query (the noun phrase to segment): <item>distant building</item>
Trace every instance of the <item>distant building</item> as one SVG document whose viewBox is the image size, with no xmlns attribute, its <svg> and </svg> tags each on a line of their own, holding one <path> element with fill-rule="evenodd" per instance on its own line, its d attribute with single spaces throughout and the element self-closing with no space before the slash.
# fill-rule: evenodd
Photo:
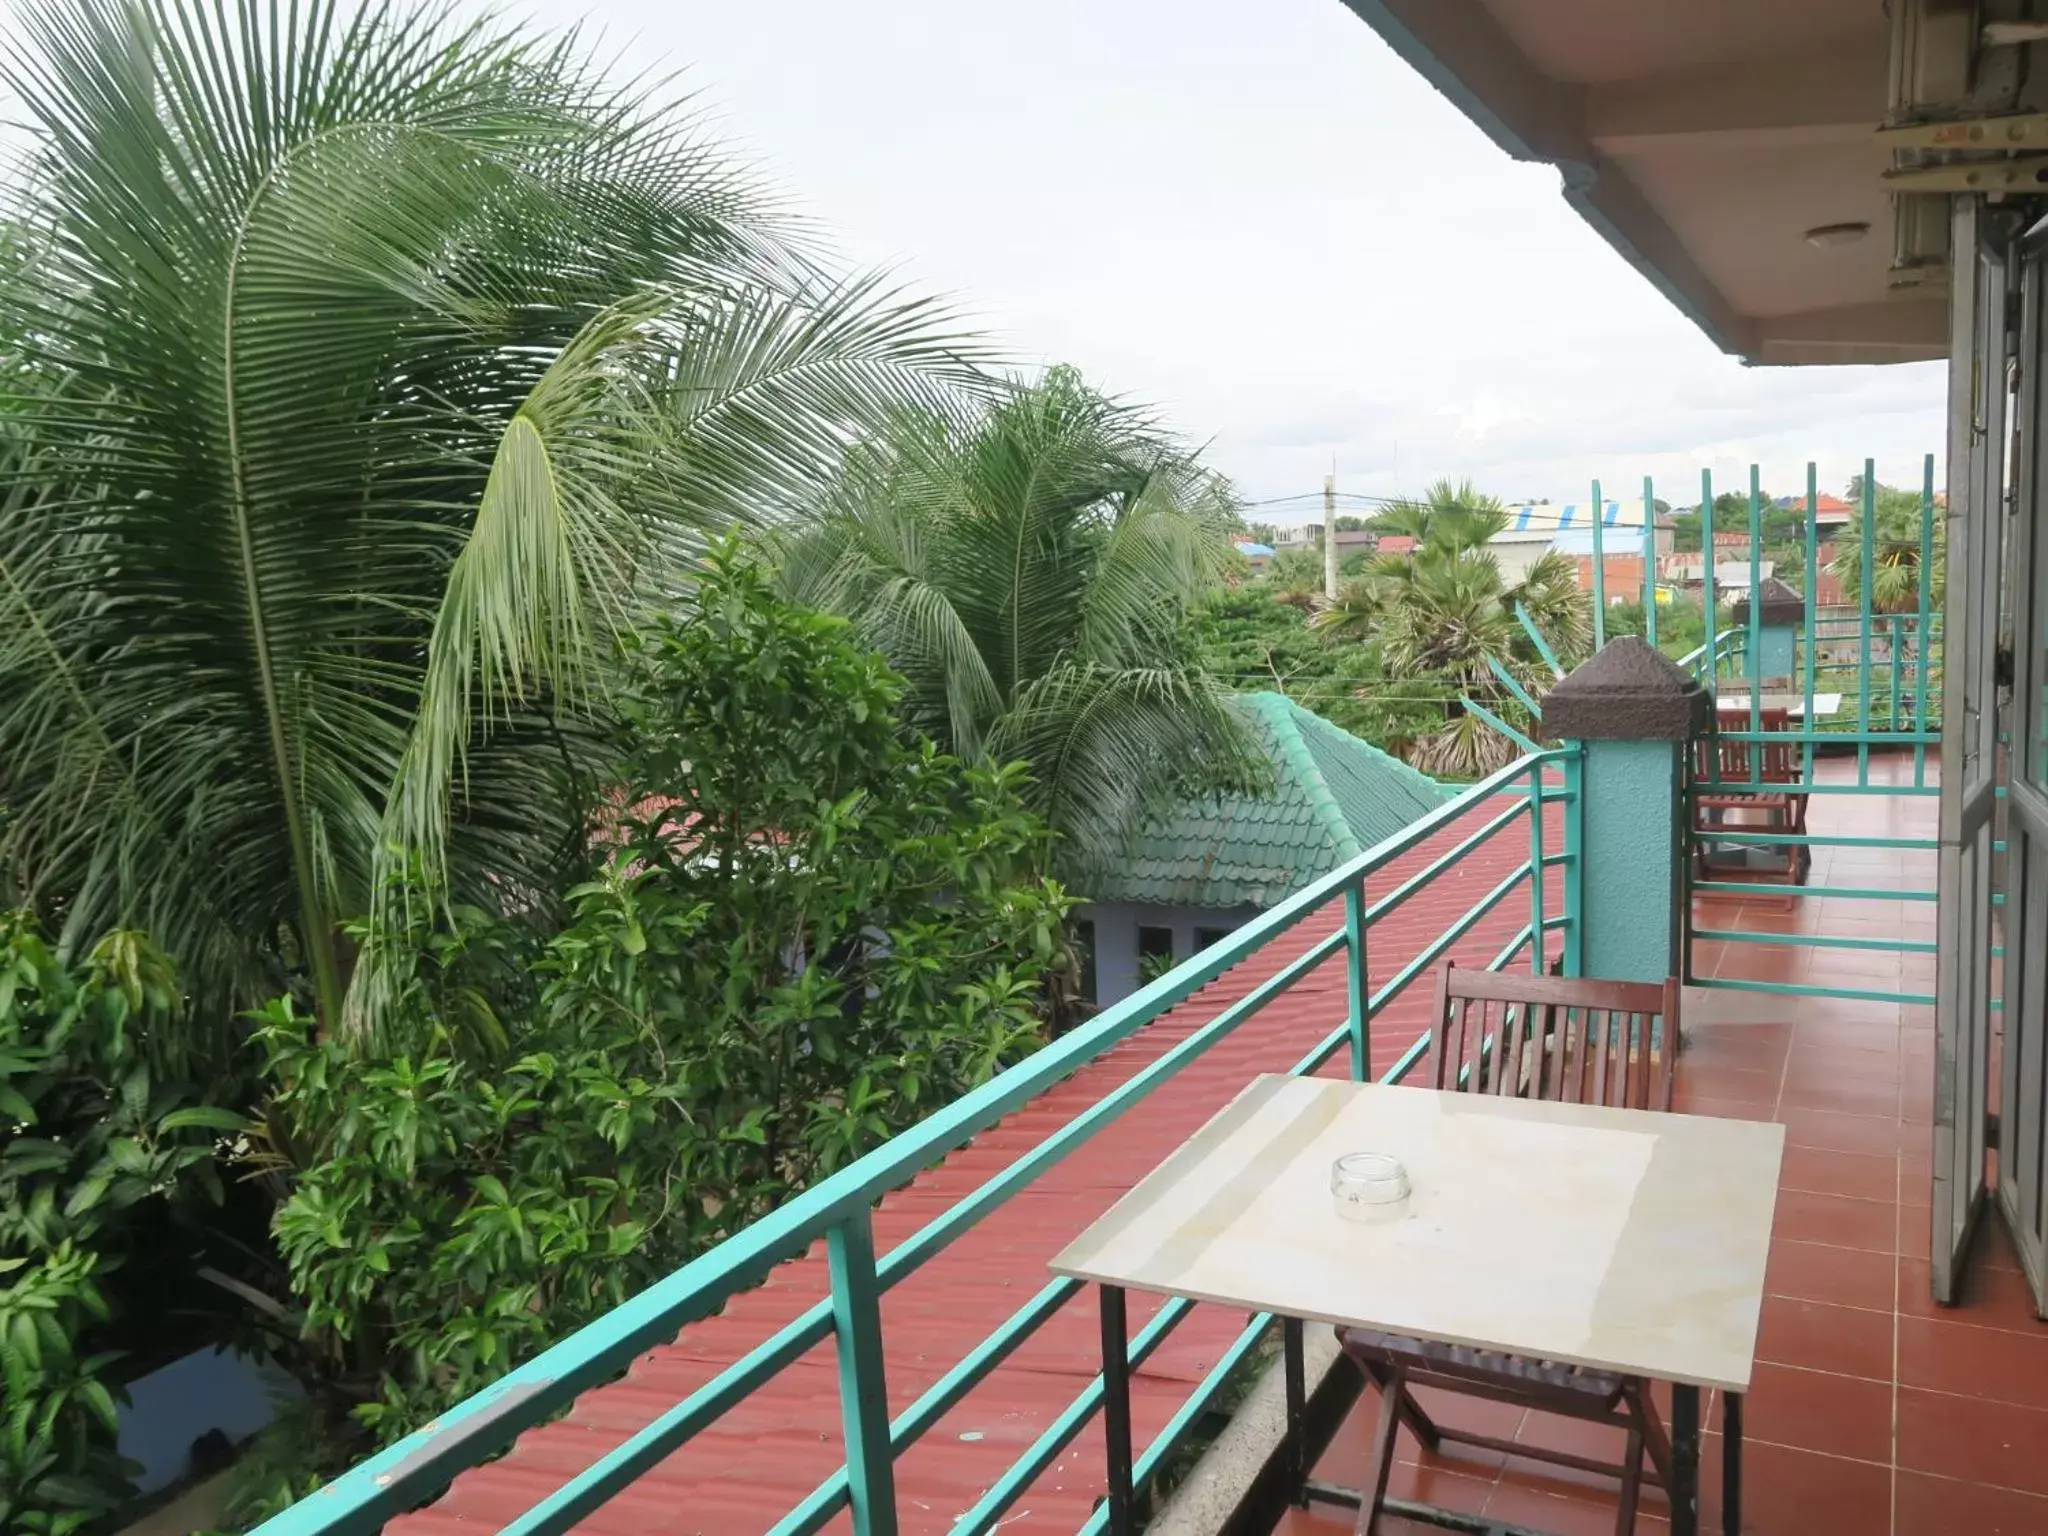
<svg viewBox="0 0 2048 1536">
<path fill-rule="evenodd" d="M 1320 549 L 1322 542 L 1322 525 L 1318 522 L 1277 529 L 1278 549 Z M 1335 537 L 1340 559 L 1361 550 L 1371 552 L 1378 546 L 1381 535 L 1374 529 L 1339 529 Z"/>
<path fill-rule="evenodd" d="M 1604 567 L 1604 590 L 1608 604 L 1643 601 L 1645 573 L 1643 528 L 1639 525 L 1606 527 L 1601 530 L 1601 556 Z M 1594 556 L 1591 529 L 1563 531 L 1553 538 L 1551 549 L 1575 560 L 1580 591 L 1594 591 Z"/>
<path fill-rule="evenodd" d="M 1276 552 L 1272 546 L 1252 540 L 1240 540 L 1234 542 L 1233 547 L 1237 553 L 1245 558 L 1255 571 L 1264 570 L 1271 562 Z"/>
<path fill-rule="evenodd" d="M 1562 553 L 1576 562 L 1580 590 L 1593 591 L 1593 512 L 1592 505 L 1533 503 L 1510 509 L 1510 525 L 1489 544 L 1506 582 L 1519 581 L 1544 553 Z M 1643 503 L 1608 500 L 1601 507 L 1600 532 L 1606 594 L 1610 603 L 1641 599 L 1644 586 L 1644 549 L 1646 538 L 1656 557 L 1669 554 L 1673 536 L 1668 516 L 1654 519 L 1646 535 Z"/>
<path fill-rule="evenodd" d="M 1750 560 L 1718 559 L 1714 565 L 1717 601 L 1733 602 L 1747 593 L 1752 572 Z M 1687 589 L 1696 597 L 1703 582 L 1703 561 L 1698 554 L 1676 556 L 1660 564 L 1660 580 Z M 1776 573 L 1777 565 L 1773 560 L 1761 560 L 1756 563 L 1759 578 L 1770 578 Z"/>
<path fill-rule="evenodd" d="M 1085 953 L 1083 994 L 1098 1006 L 1124 998 L 1145 979 L 1146 968 L 1185 960 L 1266 909 L 1443 804 L 1452 793 L 1435 780 L 1274 692 L 1241 694 L 1235 702 L 1256 731 L 1273 766 L 1276 784 L 1270 797 L 1230 795 L 1192 800 L 1149 824 L 1115 865 L 1085 883 L 1090 899 L 1075 913 Z"/>
</svg>

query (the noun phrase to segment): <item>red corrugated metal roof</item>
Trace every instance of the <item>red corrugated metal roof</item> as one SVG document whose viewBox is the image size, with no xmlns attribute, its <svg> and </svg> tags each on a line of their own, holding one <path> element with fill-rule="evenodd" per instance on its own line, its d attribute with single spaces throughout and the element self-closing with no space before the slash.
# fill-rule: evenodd
<svg viewBox="0 0 2048 1536">
<path fill-rule="evenodd" d="M 1342 960 L 1322 965 L 886 1294 L 882 1305 L 891 1413 L 913 1401 L 1047 1282 L 1046 1262 L 1260 1072 L 1286 1069 L 1345 1016 Z M 504 1459 L 467 1471 L 438 1503 L 391 1524 L 399 1536 L 467 1536 L 501 1527 L 794 1318 L 828 1290 L 822 1244 L 637 1363 L 623 1380 L 585 1394 L 566 1418 L 526 1433 Z M 829 1341 L 786 1370 L 578 1528 L 605 1536 L 749 1536 L 766 1530 L 837 1469 L 843 1458 L 835 1358 Z M 1100 1370 L 1096 1310 L 1086 1293 L 1075 1298 L 897 1462 L 898 1499 L 904 1536 L 943 1534 L 1073 1400 Z M 876 1210 L 876 1246 L 887 1252 L 1332 930 L 1336 910 L 1309 920 L 885 1199 Z M 1516 822 L 1373 927 L 1368 948 L 1375 985 L 1383 983 L 1529 855 L 1528 833 Z M 1244 1313 L 1203 1304 L 1189 1314 L 1133 1379 L 1134 1432 L 1144 1445 L 1245 1325 Z M 1004 1533 L 1074 1531 L 1089 1515 L 1103 1485 L 1099 1422 L 1092 1422 L 1001 1522 Z M 1379 1072 L 1426 1027 L 1427 982 L 1414 985 L 1375 1022 L 1374 1069 Z M 1521 894 L 1507 898 L 1453 951 L 1460 963 L 1485 963 L 1530 919 Z M 1372 882 L 1380 895 L 1498 812 L 1498 805 L 1469 814 Z M 1134 1333 L 1157 1303 L 1134 1295 Z M 1560 912 L 1555 883 L 1546 910 Z"/>
</svg>

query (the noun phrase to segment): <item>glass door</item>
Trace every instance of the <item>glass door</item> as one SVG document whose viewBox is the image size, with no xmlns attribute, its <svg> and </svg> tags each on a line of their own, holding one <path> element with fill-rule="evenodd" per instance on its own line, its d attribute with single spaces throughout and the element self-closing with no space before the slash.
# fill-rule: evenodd
<svg viewBox="0 0 2048 1536">
<path fill-rule="evenodd" d="M 2007 565 L 2013 660 L 2006 749 L 2009 782 L 2005 821 L 2005 904 L 1998 915 L 2003 951 L 2003 1008 L 1999 1033 L 2000 1103 L 1996 1196 L 2028 1278 L 2037 1314 L 2048 1316 L 2048 1101 L 2048 708 L 2043 708 L 2048 682 L 2048 501 L 2048 379 L 2048 219 L 2023 238 L 2017 253 L 2021 299 L 2014 496 Z"/>
<path fill-rule="evenodd" d="M 2009 442 L 2006 410 L 2010 361 L 2011 275 L 2005 243 L 1980 196 L 1957 196 L 1953 201 L 1949 448 L 1938 881 L 1939 905 L 1931 1253 L 1935 1299 L 1951 1304 L 1958 1295 L 1965 1257 L 1985 1204 L 1992 1012 L 1999 754 L 1996 668 L 2004 566 L 2004 473 Z"/>
</svg>

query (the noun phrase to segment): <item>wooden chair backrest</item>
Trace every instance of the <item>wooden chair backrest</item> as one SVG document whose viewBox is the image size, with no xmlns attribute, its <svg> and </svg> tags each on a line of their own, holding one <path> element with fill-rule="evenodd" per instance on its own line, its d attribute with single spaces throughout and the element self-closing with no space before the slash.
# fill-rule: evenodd
<svg viewBox="0 0 2048 1536">
<path fill-rule="evenodd" d="M 1789 736 L 1783 741 L 1757 742 L 1732 738 L 1724 733 L 1750 733 L 1753 717 L 1745 707 L 1717 710 L 1714 732 L 1694 738 L 1693 776 L 1696 783 L 1719 782 L 1736 786 L 1754 783 L 1793 783 L 1803 777 L 1803 756 L 1800 743 Z M 1762 709 L 1757 716 L 1757 728 L 1764 733 L 1790 733 L 1792 724 L 1789 708 Z"/>
<path fill-rule="evenodd" d="M 1428 1083 L 1439 1090 L 1494 1093 L 1625 1108 L 1668 1110 L 1672 1104 L 1679 1030 L 1679 984 L 1675 976 L 1660 984 L 1566 978 L 1460 968 L 1447 964 L 1439 973 Z"/>
</svg>

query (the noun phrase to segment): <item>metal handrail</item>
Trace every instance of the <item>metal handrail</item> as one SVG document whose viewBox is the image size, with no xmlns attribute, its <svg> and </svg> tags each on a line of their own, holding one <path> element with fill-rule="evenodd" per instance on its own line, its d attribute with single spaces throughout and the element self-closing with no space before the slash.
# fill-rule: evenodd
<svg viewBox="0 0 2048 1536">
<path fill-rule="evenodd" d="M 522 1536 L 567 1531 L 811 1348 L 837 1335 L 847 1462 L 773 1527 L 774 1536 L 803 1536 L 851 1506 L 861 1536 L 894 1532 L 893 1461 L 1077 1293 L 1074 1282 L 1051 1281 L 892 1422 L 882 1392 L 879 1296 L 1326 959 L 1345 954 L 1348 1017 L 1292 1069 L 1311 1073 L 1349 1044 L 1354 1079 L 1370 1076 L 1370 1021 L 1491 910 L 1526 883 L 1531 919 L 1490 964 L 1502 968 L 1526 951 L 1541 970 L 1547 933 L 1561 929 L 1568 972 L 1578 952 L 1579 755 L 1571 748 L 1533 753 L 1495 773 L 1074 1030 L 840 1170 L 259 1527 L 259 1536 L 326 1536 L 375 1531 L 577 1399 L 824 1237 L 831 1268 L 831 1294 L 501 1529 Z M 1341 899 L 1346 923 L 883 1256 L 874 1254 L 871 1214 L 876 1201 L 1306 919 Z M 1368 991 L 1366 953 L 1370 926 L 1521 815 L 1530 822 L 1530 855 L 1374 992 Z M 1084 1425 L 1101 1401 L 1098 1376 L 954 1527 L 959 1536 L 987 1531 Z M 1140 1487 L 1181 1441 L 1271 1320 L 1258 1318 L 1239 1336 L 1133 1468 Z M 1516 802 L 1371 906 L 1366 901 L 1366 879 L 1494 797 L 1509 793 Z M 1130 1343 L 1133 1364 L 1154 1349 L 1190 1306 L 1171 1302 Z M 1564 854 L 1546 853 L 1543 806 L 1566 802 Z M 1564 864 L 1565 911 L 1546 915 L 1543 871 Z M 1418 1041 L 1380 1079 L 1397 1082 L 1421 1056 Z M 1562 792 L 1544 786 L 1553 768 Z"/>
</svg>

